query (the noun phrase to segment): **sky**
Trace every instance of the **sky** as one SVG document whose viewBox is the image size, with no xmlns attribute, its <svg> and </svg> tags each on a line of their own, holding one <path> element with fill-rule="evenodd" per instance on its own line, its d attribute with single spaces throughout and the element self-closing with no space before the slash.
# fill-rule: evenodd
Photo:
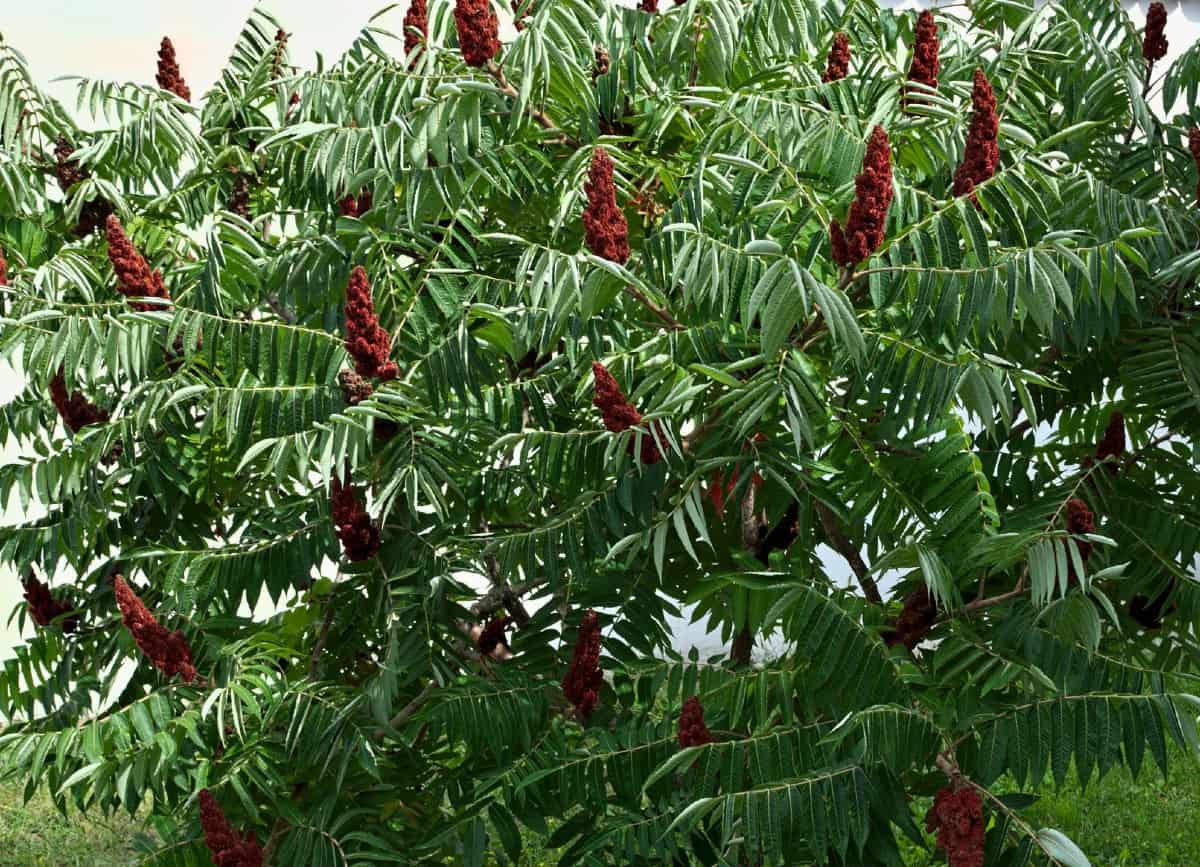
<svg viewBox="0 0 1200 867">
<path fill-rule="evenodd" d="M 2 39 L 24 53 L 35 79 L 69 107 L 74 107 L 75 84 L 54 79 L 70 75 L 109 80 L 153 82 L 157 47 L 163 34 L 172 37 L 183 74 L 195 94 L 202 94 L 215 81 L 244 22 L 255 5 L 254 0 L 42 0 L 4 0 L 0 26 Z M 399 34 L 408 0 L 395 4 L 377 0 L 265 0 L 260 5 L 275 14 L 290 35 L 289 45 L 293 64 L 310 67 L 318 50 L 330 61 L 340 55 L 374 14 L 394 6 L 377 24 Z M 1200 0 L 1171 0 L 1167 4 L 1170 48 L 1166 62 L 1171 62 L 1200 35 Z M 0 567 L 0 659 L 4 658 L 16 637 L 5 623 L 21 591 L 13 575 Z M 24 385 L 9 367 L 0 363 L 0 403 L 12 398 Z M 1125 3 L 1139 27 L 1144 20 L 1145 0 Z M 881 0 L 883 6 L 913 8 L 926 5 L 915 0 Z M 20 518 L 13 508 L 0 508 L 6 522 Z M 12 459 L 14 452 L 0 444 L 0 459 Z M 831 563 L 831 571 L 841 574 L 840 563 Z M 624 5 L 636 5 L 637 0 L 619 0 Z"/>
</svg>

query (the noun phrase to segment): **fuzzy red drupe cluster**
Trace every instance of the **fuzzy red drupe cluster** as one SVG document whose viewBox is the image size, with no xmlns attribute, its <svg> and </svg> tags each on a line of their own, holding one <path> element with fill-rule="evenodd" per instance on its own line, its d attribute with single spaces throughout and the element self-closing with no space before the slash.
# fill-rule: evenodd
<svg viewBox="0 0 1200 867">
<path fill-rule="evenodd" d="M 937 848 L 945 853 L 949 867 L 983 867 L 986 829 L 980 796 L 974 789 L 945 787 L 935 794 L 934 803 L 926 815 L 925 822 L 928 831 L 937 833 Z"/>
<path fill-rule="evenodd" d="M 347 338 L 345 343 L 347 351 L 354 360 L 357 372 L 364 377 L 377 378 L 385 381 L 393 379 L 398 375 L 398 366 L 388 359 L 390 352 L 390 338 L 386 330 L 381 327 L 374 308 L 371 287 L 364 269 L 357 265 L 351 272 L 346 290 L 345 313 Z"/>
<path fill-rule="evenodd" d="M 156 81 L 160 88 L 171 92 L 185 101 L 190 101 L 191 95 L 190 89 L 182 77 L 176 58 L 175 48 L 169 37 L 163 36 L 158 54 Z"/>
<path fill-rule="evenodd" d="M 511 0 L 511 6 L 514 17 L 514 26 L 517 31 L 522 31 L 526 28 L 525 19 L 532 16 L 535 10 L 535 4 L 534 0 Z"/>
<path fill-rule="evenodd" d="M 938 27 L 931 10 L 923 10 L 919 15 L 914 34 L 913 52 L 908 77 L 909 81 L 916 82 L 932 89 L 937 89 L 940 68 Z M 915 96 L 919 101 L 920 93 L 915 89 L 908 93 L 906 88 L 906 99 L 911 102 Z"/>
<path fill-rule="evenodd" d="M 595 707 L 603 681 L 599 660 L 600 650 L 600 629 L 598 616 L 594 610 L 589 609 L 585 614 L 579 628 L 570 666 L 562 681 L 562 690 L 569 701 L 574 705 L 577 715 L 585 719 Z"/>
<path fill-rule="evenodd" d="M 955 196 L 969 195 L 977 208 L 979 206 L 974 190 L 976 186 L 992 177 L 998 168 L 1000 155 L 998 143 L 999 119 L 997 113 L 997 103 L 990 83 L 982 69 L 977 68 L 974 73 L 974 81 L 972 93 L 973 116 L 968 132 L 963 160 L 956 171 L 952 191 Z"/>
<path fill-rule="evenodd" d="M 278 79 L 282 74 L 284 70 L 284 61 L 286 53 L 289 35 L 283 29 L 278 29 L 275 38 L 274 50 L 272 60 L 271 79 Z"/>
<path fill-rule="evenodd" d="M 1114 411 L 1110 415 L 1103 435 L 1096 448 L 1095 457 L 1096 461 L 1103 461 L 1109 458 L 1121 458 L 1126 452 L 1126 436 L 1124 416 L 1120 411 Z M 1115 473 L 1117 469 L 1116 463 L 1109 466 L 1111 471 Z"/>
<path fill-rule="evenodd" d="M 170 300 L 170 294 L 164 284 L 160 271 L 151 269 L 147 261 L 134 247 L 127 237 L 119 220 L 115 215 L 109 215 L 106 221 L 106 232 L 108 244 L 108 255 L 116 275 L 118 291 L 129 298 L 143 297 Z M 141 311 L 160 309 L 159 305 L 131 301 L 130 305 L 133 309 Z"/>
<path fill-rule="evenodd" d="M 353 484 L 343 484 L 335 477 L 332 482 L 331 491 L 331 512 L 336 531 L 346 557 L 353 562 L 361 562 L 373 558 L 380 548 L 380 535 L 367 512 L 360 502 Z"/>
<path fill-rule="evenodd" d="M 851 53 L 848 36 L 844 33 L 839 32 L 835 34 L 828 56 L 826 68 L 822 76 L 822 82 L 828 83 L 845 78 L 848 72 Z"/>
<path fill-rule="evenodd" d="M 61 190 L 66 193 L 76 184 L 88 179 L 90 173 L 73 158 L 74 149 L 66 137 L 60 136 L 55 143 L 55 176 Z M 113 212 L 113 206 L 103 197 L 96 197 L 86 202 L 81 209 L 78 223 L 72 230 L 75 235 L 82 237 L 89 235 L 102 225 Z"/>
<path fill-rule="evenodd" d="M 72 610 L 71 606 L 65 604 L 54 598 L 48 585 L 38 580 L 31 570 L 23 582 L 24 596 L 29 614 L 36 624 L 41 627 L 47 627 L 58 618 Z M 62 621 L 60 625 L 64 632 L 70 634 L 77 630 L 79 618 L 75 615 Z"/>
<path fill-rule="evenodd" d="M 653 14 L 658 12 L 658 0 L 641 0 L 638 9 L 644 12 Z"/>
<path fill-rule="evenodd" d="M 114 591 L 124 624 L 133 637 L 138 647 L 153 665 L 169 677 L 180 675 L 185 682 L 191 683 L 197 678 L 197 671 L 192 662 L 191 648 L 181 631 L 172 632 L 161 626 L 139 597 L 132 590 L 121 575 L 115 575 L 113 581 Z"/>
<path fill-rule="evenodd" d="M 911 651 L 919 644 L 932 629 L 937 619 L 938 613 L 935 601 L 926 587 L 922 586 L 905 597 L 902 609 L 895 621 L 892 628 L 882 633 L 882 638 L 889 647 L 902 644 Z"/>
<path fill-rule="evenodd" d="M 603 148 L 598 147 L 594 149 L 585 188 L 587 203 L 582 215 L 587 246 L 597 256 L 623 265 L 630 257 L 627 219 L 617 203 L 613 173 L 614 167 L 611 158 Z"/>
<path fill-rule="evenodd" d="M 68 394 L 63 371 L 61 367 L 50 383 L 51 400 L 67 428 L 74 434 L 86 426 L 107 422 L 109 418 L 109 413 L 89 401 L 78 391 Z"/>
<path fill-rule="evenodd" d="M 480 632 L 476 640 L 476 647 L 481 656 L 489 656 L 500 646 L 508 647 L 506 636 L 506 629 L 512 622 L 513 618 L 497 616 L 488 621 Z"/>
<path fill-rule="evenodd" d="M 1075 536 L 1093 533 L 1095 529 L 1095 518 L 1087 504 L 1079 498 L 1071 498 L 1066 503 L 1066 520 L 1068 532 Z M 1078 550 L 1082 562 L 1086 565 L 1094 548 L 1094 543 L 1085 539 L 1074 539 L 1074 543 Z M 1068 584 L 1074 585 L 1078 583 L 1079 577 L 1076 572 L 1073 560 L 1068 554 Z"/>
<path fill-rule="evenodd" d="M 1189 150 L 1193 158 L 1196 168 L 1197 175 L 1196 204 L 1200 208 L 1200 128 L 1194 128 L 1189 131 Z"/>
<path fill-rule="evenodd" d="M 0 287 L 8 284 L 8 262 L 5 256 L 3 248 L 0 246 Z"/>
<path fill-rule="evenodd" d="M 262 867 L 265 859 L 253 830 L 240 835 L 234 830 L 215 798 L 208 789 L 203 789 L 198 796 L 201 824 L 214 867 Z"/>
<path fill-rule="evenodd" d="M 454 12 L 459 44 L 464 61 L 470 66 L 483 67 L 499 52 L 500 47 L 498 18 L 489 0 L 457 0 Z"/>
<path fill-rule="evenodd" d="M 1167 54 L 1169 44 L 1165 34 L 1167 15 L 1166 8 L 1162 2 L 1152 2 L 1148 8 L 1142 50 L 1143 57 L 1152 64 Z"/>
<path fill-rule="evenodd" d="M 886 229 L 886 217 L 893 198 L 891 154 L 887 132 L 880 126 L 875 126 L 868 143 L 861 173 L 855 178 L 855 197 L 851 205 L 844 230 L 835 217 L 830 224 L 830 235 L 833 261 L 844 267 L 852 267 L 868 259 L 883 241 Z"/>
<path fill-rule="evenodd" d="M 427 0 L 412 0 L 406 12 L 404 19 L 404 43 L 405 57 L 410 58 L 410 64 L 416 60 L 416 49 L 428 41 L 428 17 Z"/>
<path fill-rule="evenodd" d="M 712 743 L 714 740 L 704 721 L 704 710 L 698 696 L 692 696 L 684 702 L 679 718 L 678 740 L 681 748 L 685 748 Z"/>
<path fill-rule="evenodd" d="M 373 207 L 373 197 L 370 189 L 362 189 L 357 196 L 349 195 L 338 201 L 340 216 L 359 218 Z"/>
<path fill-rule="evenodd" d="M 595 385 L 593 403 L 600 411 L 606 428 L 611 432 L 620 433 L 642 423 L 641 413 L 628 401 L 614 378 L 604 365 L 599 362 L 593 362 L 593 370 Z M 648 432 L 642 435 L 640 454 L 641 462 L 648 465 L 656 463 L 663 457 L 653 436 Z M 631 454 L 633 452 L 635 440 L 631 439 L 628 447 Z"/>
</svg>

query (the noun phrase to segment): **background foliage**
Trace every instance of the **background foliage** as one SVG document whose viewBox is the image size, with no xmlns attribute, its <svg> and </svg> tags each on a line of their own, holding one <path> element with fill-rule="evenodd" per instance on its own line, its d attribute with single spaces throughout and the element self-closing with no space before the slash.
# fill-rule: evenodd
<svg viewBox="0 0 1200 867">
<path fill-rule="evenodd" d="M 46 504 L 47 517 L 0 529 L 0 558 L 46 579 L 81 618 L 77 632 L 42 628 L 0 669 L 0 772 L 52 793 L 60 809 L 151 811 L 158 835 L 149 863 L 204 864 L 195 793 L 210 787 L 236 827 L 256 830 L 280 864 L 516 862 L 524 840 L 540 836 L 566 863 L 901 863 L 899 836 L 926 846 L 910 801 L 956 781 L 981 793 L 989 822 L 985 864 L 1087 863 L 1069 839 L 1022 819 L 1029 784 L 1166 767 L 1169 741 L 1196 753 L 1198 487 L 1193 443 L 1200 423 L 1196 178 L 1185 135 L 1196 124 L 1197 47 L 1144 84 L 1140 36 L 1115 2 L 984 0 L 941 14 L 941 87 L 905 112 L 900 103 L 915 18 L 858 1 L 692 0 L 654 15 L 593 0 L 541 2 L 492 67 L 463 66 L 450 3 L 433 0 L 427 48 L 405 55 L 401 8 L 385 10 L 336 63 L 302 72 L 278 51 L 276 20 L 253 13 L 218 84 L 193 106 L 150 84 L 81 81 L 72 112 L 38 91 L 16 47 L 0 44 L 0 235 L 9 263 L 0 348 L 28 374 L 27 390 L 0 412 L 0 435 L 16 438 L 31 456 L 0 469 L 0 497 Z M 895 195 L 882 248 L 851 275 L 831 263 L 826 225 L 845 214 L 870 130 L 878 123 L 891 136 Z M 344 290 L 352 266 L 365 266 L 401 375 L 352 407 L 342 396 Z M 186 634 L 203 678 L 191 686 L 161 677 L 121 627 L 109 576 L 124 573 L 165 624 Z M 110 202 L 175 301 L 136 313 L 115 290 L 103 236 L 73 231 L 97 198 Z M 596 143 L 612 156 L 634 256 L 622 267 L 582 249 L 583 178 Z M 978 65 L 999 98 L 1001 167 L 971 202 L 950 197 Z M 583 611 L 601 611 L 604 686 L 596 714 L 576 720 L 559 689 Z M 343 472 L 368 493 L 383 548 L 365 563 L 339 562 L 328 487 Z M 732 659 L 679 658 L 666 619 L 688 604 L 724 631 Z M 592 407 L 592 361 L 602 360 L 647 420 L 641 430 L 610 434 Z M 922 587 L 940 606 L 930 640 L 915 652 L 883 642 L 907 594 Z M 60 425 L 48 391 L 57 371 L 112 416 L 73 435 Z M 517 619 L 509 659 L 480 658 L 466 631 L 505 601 Z M 861 583 L 896 578 L 894 597 L 876 605 L 830 578 L 818 545 L 848 558 Z M 699 695 L 715 742 L 680 752 L 676 717 L 687 697 Z M 828 85 L 819 80 L 834 31 L 850 35 L 851 75 Z M 63 135 L 88 175 L 63 194 L 55 181 L 54 146 Z M 748 666 L 748 640 L 779 629 L 788 644 L 781 659 Z M 1122 454 L 1096 461 L 1096 445 L 1115 410 L 1126 422 Z M 1090 504 L 1097 532 L 1072 538 L 1063 517 L 1070 497 Z M 656 435 L 666 460 L 642 466 L 627 442 Z M 373 205 L 357 217 L 340 215 L 339 200 L 367 189 Z M 1161 621 L 1129 614 L 1162 592 Z"/>
</svg>

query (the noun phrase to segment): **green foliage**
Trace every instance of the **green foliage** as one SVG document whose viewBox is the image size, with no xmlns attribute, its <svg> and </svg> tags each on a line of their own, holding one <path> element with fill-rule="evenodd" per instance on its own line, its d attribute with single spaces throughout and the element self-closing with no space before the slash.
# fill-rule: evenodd
<svg viewBox="0 0 1200 867">
<path fill-rule="evenodd" d="M 567 864 L 896 864 L 931 846 L 920 805 L 950 780 L 979 792 L 988 818 L 986 864 L 1087 863 L 1067 836 L 1038 822 L 1023 793 L 1047 778 L 1070 787 L 1197 753 L 1200 503 L 1195 464 L 1200 415 L 1196 174 L 1184 142 L 1195 115 L 1196 46 L 1146 87 L 1138 34 L 1117 2 L 984 0 L 941 14 L 941 88 L 902 107 L 914 17 L 861 2 L 689 0 L 653 15 L 595 0 L 542 1 L 491 68 L 461 63 L 451 3 L 432 0 L 428 44 L 404 57 L 402 7 L 383 10 L 340 59 L 303 71 L 274 42 L 280 22 L 255 10 L 214 87 L 193 107 L 147 84 L 80 81 L 73 109 L 39 92 L 19 52 L 0 39 L 0 240 L 11 268 L 0 298 L 0 350 L 28 382 L 0 412 L 0 432 L 23 456 L 0 469 L 0 499 L 33 508 L 24 522 L 0 528 L 0 561 L 45 579 L 80 618 L 77 631 L 34 626 L 24 602 L 13 613 L 30 638 L 0 665 L 0 771 L 67 810 L 147 812 L 146 864 L 206 864 L 195 796 L 209 787 L 236 828 L 255 831 L 276 864 L 521 863 L 528 841 Z M 827 225 L 844 218 L 874 125 L 890 135 L 895 193 L 881 247 L 856 269 L 833 264 Z M 354 366 L 345 346 L 344 289 L 353 266 L 364 266 L 401 375 L 350 401 L 338 373 Z M 136 248 L 162 273 L 173 303 L 135 312 L 116 291 L 103 233 L 74 231 L 101 197 L 114 207 Z M 126 575 L 163 625 L 186 636 L 201 677 L 192 684 L 164 679 L 122 627 L 109 578 Z M 972 201 L 949 197 L 979 63 L 999 98 L 1001 164 Z M 593 146 L 610 153 L 633 256 L 619 265 L 587 252 L 580 214 Z M 600 611 L 603 684 L 595 712 L 581 719 L 562 694 L 578 625 L 585 609 Z M 341 555 L 329 503 L 332 478 L 349 476 L 382 536 L 377 556 L 354 564 Z M 613 433 L 591 405 L 596 360 L 615 376 L 643 423 Z M 73 433 L 60 424 L 49 391 L 60 369 L 66 385 L 111 417 Z M 702 619 L 732 645 L 728 658 L 678 652 L 678 617 Z M 698 695 L 713 742 L 681 749 L 676 717 Z M 851 75 L 819 82 L 833 32 L 850 36 Z M 62 190 L 54 177 L 56 139 L 66 137 L 87 177 Z M 470 630 L 507 614 L 507 645 L 481 655 Z M 753 641 L 774 635 L 783 653 L 752 666 Z M 1117 451 L 1097 451 L 1115 411 L 1124 417 Z M 1072 498 L 1086 503 L 1095 527 L 1069 524 Z M 348 216 L 338 203 L 367 191 L 372 206 Z M 664 460 L 640 462 L 649 436 Z"/>
</svg>

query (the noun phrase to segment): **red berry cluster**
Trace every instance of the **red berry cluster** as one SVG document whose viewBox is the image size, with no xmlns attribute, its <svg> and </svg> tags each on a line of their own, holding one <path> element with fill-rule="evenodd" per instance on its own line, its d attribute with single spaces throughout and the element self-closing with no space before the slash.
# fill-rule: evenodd
<svg viewBox="0 0 1200 867">
<path fill-rule="evenodd" d="M 499 28 L 498 18 L 489 0 L 457 0 L 454 13 L 460 49 L 464 60 L 469 66 L 478 67 L 484 66 L 500 51 Z"/>
<path fill-rule="evenodd" d="M 598 616 L 594 610 L 589 609 L 585 614 L 581 623 L 569 668 L 562 681 L 562 688 L 565 696 L 574 706 L 579 717 L 586 718 L 595 707 L 603 681 L 599 660 L 600 648 L 600 629 Z"/>
<path fill-rule="evenodd" d="M 525 19 L 533 15 L 535 6 L 535 0 L 511 0 L 511 7 L 514 14 L 514 26 L 517 31 L 522 31 L 526 28 Z"/>
<path fill-rule="evenodd" d="M 0 287 L 8 284 L 8 262 L 4 254 L 4 250 L 0 246 Z"/>
<path fill-rule="evenodd" d="M 938 27 L 931 10 L 923 10 L 919 16 L 915 30 L 913 50 L 908 79 L 934 89 L 938 88 L 938 77 L 940 70 Z M 906 97 L 911 101 L 915 95 L 919 100 L 919 94 L 914 88 L 911 93 L 906 92 Z"/>
<path fill-rule="evenodd" d="M 594 64 L 592 70 L 592 78 L 594 82 L 599 76 L 609 73 L 611 59 L 608 51 L 605 47 L 597 45 L 594 51 Z"/>
<path fill-rule="evenodd" d="M 616 190 L 613 178 L 614 163 L 603 148 L 598 147 L 594 149 L 585 188 L 588 202 L 583 212 L 583 219 L 586 243 L 591 252 L 600 257 L 623 265 L 630 256 L 627 221 L 616 200 Z"/>
<path fill-rule="evenodd" d="M 364 188 L 357 196 L 351 195 L 345 197 L 338 201 L 339 212 L 341 216 L 359 218 L 373 207 L 373 195 L 369 189 Z"/>
<path fill-rule="evenodd" d="M 1148 8 L 1142 50 L 1143 57 L 1152 64 L 1166 55 L 1168 48 L 1168 41 L 1165 35 L 1167 12 L 1162 2 L 1152 2 Z"/>
<path fill-rule="evenodd" d="M 153 665 L 169 677 L 180 675 L 185 682 L 191 683 L 197 678 L 197 671 L 192 662 L 192 652 L 182 631 L 171 632 L 161 626 L 139 597 L 132 590 L 121 575 L 115 575 L 113 580 L 115 596 L 122 615 L 123 623 L 132 635 L 136 644 Z"/>
<path fill-rule="evenodd" d="M 72 610 L 71 606 L 64 604 L 52 596 L 49 586 L 42 582 L 31 571 L 23 581 L 24 595 L 30 616 L 39 627 L 49 626 L 53 621 Z M 62 621 L 61 627 L 65 633 L 70 634 L 77 630 L 79 618 L 75 615 Z"/>
<path fill-rule="evenodd" d="M 158 54 L 156 81 L 160 88 L 171 92 L 185 101 L 190 101 L 191 93 L 190 89 L 182 77 L 176 58 L 175 49 L 169 37 L 163 36 Z"/>
<path fill-rule="evenodd" d="M 286 54 L 289 36 L 284 30 L 278 29 L 276 34 L 272 60 L 271 79 L 278 79 L 282 74 L 284 70 L 284 62 Z"/>
<path fill-rule="evenodd" d="M 1067 531 L 1075 536 L 1093 533 L 1095 529 L 1095 517 L 1085 502 L 1078 498 L 1071 498 L 1066 502 L 1067 522 Z M 1078 549 L 1081 561 L 1086 565 L 1094 548 L 1094 543 L 1085 539 L 1075 539 L 1074 543 Z M 1079 579 L 1075 571 L 1073 558 L 1068 557 L 1068 584 L 1073 585 L 1077 584 Z"/>
<path fill-rule="evenodd" d="M 251 187 L 250 176 L 233 168 L 234 179 L 227 205 L 227 210 L 249 220 L 250 214 L 250 193 Z"/>
<path fill-rule="evenodd" d="M 60 368 L 50 383 L 51 400 L 67 428 L 74 433 L 90 425 L 107 422 L 109 418 L 108 412 L 98 407 L 86 399 L 83 394 L 77 391 L 67 394 L 63 370 Z"/>
<path fill-rule="evenodd" d="M 88 171 L 72 158 L 74 149 L 65 137 L 60 136 L 56 141 L 55 150 L 55 175 L 59 185 L 64 193 L 68 192 L 72 186 L 85 180 L 89 177 Z M 102 225 L 113 212 L 113 206 L 103 197 L 96 197 L 83 204 L 78 222 L 72 232 L 81 237 L 89 235 Z"/>
<path fill-rule="evenodd" d="M 974 81 L 972 93 L 973 116 L 968 132 L 964 157 L 955 174 L 952 193 L 956 196 L 969 195 L 974 203 L 979 207 L 974 188 L 994 175 L 999 164 L 998 127 L 997 103 L 990 83 L 982 69 L 977 68 L 974 73 Z"/>
<path fill-rule="evenodd" d="M 331 493 L 331 513 L 336 532 L 347 558 L 353 562 L 362 562 L 375 556 L 380 546 L 380 535 L 367 512 L 358 499 L 357 492 L 352 484 L 343 484 L 335 477 L 332 482 Z"/>
<path fill-rule="evenodd" d="M 404 18 L 404 34 L 405 56 L 415 61 L 416 57 L 415 53 L 416 49 L 427 41 L 428 35 L 428 19 L 427 0 L 412 0 Z"/>
<path fill-rule="evenodd" d="M 1109 458 L 1121 458 L 1126 452 L 1126 436 L 1124 416 L 1120 411 L 1113 411 L 1110 416 L 1103 435 L 1096 448 L 1095 457 L 1096 461 L 1104 461 Z M 1111 464 L 1109 468 L 1114 474 L 1117 470 L 1116 464 Z"/>
<path fill-rule="evenodd" d="M 882 633 L 883 641 L 890 647 L 901 643 L 911 651 L 918 645 L 932 629 L 938 615 L 936 603 L 926 587 L 922 586 L 905 597 L 902 609 L 891 628 Z"/>
<path fill-rule="evenodd" d="M 253 830 L 240 835 L 233 829 L 215 798 L 207 788 L 199 792 L 200 820 L 214 867 L 263 867 L 264 857 Z"/>
<path fill-rule="evenodd" d="M 704 711 L 698 696 L 692 696 L 684 702 L 679 718 L 678 740 L 681 748 L 685 748 L 712 743 L 714 739 L 705 724 Z"/>
<path fill-rule="evenodd" d="M 354 359 L 357 372 L 364 377 L 377 378 L 386 381 L 396 378 L 398 374 L 398 366 L 388 359 L 390 354 L 390 338 L 386 330 L 381 327 L 374 308 L 371 287 L 364 268 L 357 265 L 351 272 L 346 290 L 345 313 L 347 338 L 345 344 L 347 352 Z"/>
<path fill-rule="evenodd" d="M 109 215 L 106 221 L 106 232 L 108 244 L 108 254 L 117 279 L 117 290 L 128 298 L 144 297 L 170 300 L 170 295 L 164 284 L 160 271 L 151 269 L 145 258 L 137 251 L 127 237 L 119 220 L 115 215 Z M 143 311 L 159 309 L 157 305 L 140 302 L 129 302 L 133 309 Z"/>
<path fill-rule="evenodd" d="M 507 647 L 506 629 L 512 622 L 513 618 L 497 616 L 488 621 L 479 634 L 476 640 L 476 647 L 481 656 L 489 656 L 500 646 Z"/>
<path fill-rule="evenodd" d="M 868 259 L 881 243 L 885 234 L 887 213 L 893 199 L 891 153 L 887 134 L 881 126 L 876 126 L 868 142 L 861 173 L 855 178 L 855 197 L 850 207 L 844 231 L 837 219 L 830 220 L 830 234 L 833 260 L 838 266 L 851 267 Z"/>
<path fill-rule="evenodd" d="M 945 787 L 935 794 L 934 803 L 926 815 L 925 822 L 927 831 L 937 833 L 937 847 L 944 852 L 950 867 L 983 867 L 986 828 L 980 796 L 974 789 Z"/>
<path fill-rule="evenodd" d="M 369 381 L 352 370 L 344 369 L 338 373 L 339 382 L 345 403 L 350 406 L 355 406 L 372 395 L 373 389 Z"/>
<path fill-rule="evenodd" d="M 659 11 L 658 6 L 658 0 L 642 0 L 637 8 L 641 11 L 649 13 L 656 13 Z"/>
<path fill-rule="evenodd" d="M 614 378 L 604 365 L 599 362 L 593 362 L 593 370 L 595 385 L 593 404 L 600 410 L 606 428 L 611 432 L 620 433 L 642 423 L 641 413 L 628 401 Z M 653 464 L 658 462 L 662 456 L 653 436 L 648 432 L 642 435 L 640 459 L 644 464 Z M 631 440 L 628 447 L 632 454 L 635 442 Z"/>
<path fill-rule="evenodd" d="M 1195 163 L 1197 175 L 1196 203 L 1200 208 L 1200 128 L 1194 128 L 1189 131 L 1189 149 Z"/>
<path fill-rule="evenodd" d="M 1162 590 L 1152 600 L 1144 594 L 1137 594 L 1130 600 L 1129 613 L 1132 619 L 1148 630 L 1159 630 L 1163 625 L 1164 618 L 1174 613 L 1177 609 L 1177 605 L 1173 602 L 1168 603 L 1178 584 L 1177 579 L 1172 578 Z"/>
<path fill-rule="evenodd" d="M 851 53 L 849 40 L 846 34 L 839 32 L 835 34 L 828 56 L 826 68 L 822 76 L 822 82 L 827 83 L 845 78 L 848 72 Z"/>
</svg>

